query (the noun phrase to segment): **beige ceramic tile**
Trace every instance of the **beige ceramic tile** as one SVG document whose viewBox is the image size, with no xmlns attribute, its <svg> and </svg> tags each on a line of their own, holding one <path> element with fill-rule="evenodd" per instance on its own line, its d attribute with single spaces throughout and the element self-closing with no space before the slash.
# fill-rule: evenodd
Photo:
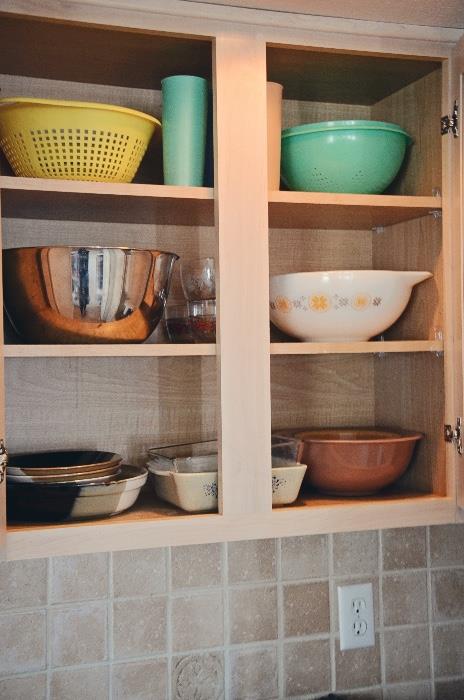
<svg viewBox="0 0 464 700">
<path fill-rule="evenodd" d="M 330 647 L 329 640 L 306 640 L 294 642 L 288 642 L 284 644 L 284 678 L 285 698 L 313 693 L 322 693 L 330 690 L 331 677 L 330 662 Z"/>
<path fill-rule="evenodd" d="M 338 586 L 349 586 L 359 584 L 371 583 L 373 592 L 374 620 L 375 629 L 377 629 L 379 625 L 379 611 L 380 607 L 379 602 L 379 577 L 360 576 L 362 577 L 338 578 L 332 579 L 332 586 L 333 606 L 331 610 L 331 628 L 333 633 L 338 634 L 339 632 L 338 597 Z"/>
<path fill-rule="evenodd" d="M 435 700 L 461 700 L 464 696 L 464 679 L 455 679 L 453 680 L 435 682 Z"/>
<path fill-rule="evenodd" d="M 222 554 L 224 545 L 220 543 L 199 545 L 173 547 L 171 551 L 171 566 L 172 586 L 173 590 L 194 587 L 208 587 L 222 585 Z"/>
<path fill-rule="evenodd" d="M 273 647 L 264 649 L 238 649 L 231 652 L 230 657 L 231 688 L 230 693 L 231 700 L 271 700 L 278 697 L 278 683 L 277 650 Z"/>
<path fill-rule="evenodd" d="M 50 700 L 92 700 L 109 700 L 109 681 L 108 683 L 109 670 L 109 666 L 90 667 L 86 666 L 73 669 L 61 669 L 53 671 L 51 677 L 50 696 Z"/>
<path fill-rule="evenodd" d="M 115 597 L 125 597 L 146 596 L 160 594 L 166 592 L 166 548 L 152 549 L 124 551 L 113 553 L 113 591 Z"/>
<path fill-rule="evenodd" d="M 276 541 L 272 539 L 267 540 L 255 540 L 234 542 L 228 543 L 228 577 L 229 583 L 270 581 L 276 580 Z"/>
<path fill-rule="evenodd" d="M 0 611 L 16 608 L 39 607 L 47 604 L 47 559 L 42 559 L 31 560 L 4 562 L 0 562 Z"/>
<path fill-rule="evenodd" d="M 415 683 L 411 684 L 401 684 L 387 687 L 384 692 L 383 699 L 386 700 L 431 700 L 432 696 L 432 685 L 429 683 L 420 683 L 418 684 Z"/>
<path fill-rule="evenodd" d="M 74 556 L 55 557 L 51 561 L 51 588 L 50 599 L 52 603 L 62 603 L 105 598 L 108 594 L 108 568 L 109 554 L 103 553 L 101 554 L 89 554 Z"/>
<path fill-rule="evenodd" d="M 396 570 L 402 570 L 408 568 L 426 568 L 426 529 L 422 527 L 416 528 L 401 528 L 384 530 L 381 534 L 382 538 L 383 552 L 383 568 L 385 571 Z"/>
<path fill-rule="evenodd" d="M 411 681 L 428 680 L 430 676 L 430 656 L 429 633 L 427 626 L 402 629 L 391 629 L 384 632 L 385 671 L 387 684 Z"/>
<path fill-rule="evenodd" d="M 263 587 L 230 589 L 229 597 L 230 643 L 239 644 L 276 639 L 278 630 L 277 617 L 277 592 L 275 587 L 269 585 Z"/>
<path fill-rule="evenodd" d="M 464 623 L 452 624 L 438 625 L 433 627 L 434 668 L 436 677 L 464 675 Z"/>
<path fill-rule="evenodd" d="M 159 659 L 151 659 L 146 661 L 125 663 L 117 663 L 112 666 L 112 696 L 111 700 L 166 700 L 167 696 L 167 661 L 164 657 Z"/>
<path fill-rule="evenodd" d="M 450 621 L 458 619 L 464 619 L 464 569 L 454 569 L 456 570 L 432 571 L 432 598 L 433 620 L 437 622 L 442 621 Z"/>
<path fill-rule="evenodd" d="M 374 686 L 381 682 L 380 658 L 380 645 L 377 636 L 375 646 L 341 651 L 339 647 L 339 641 L 336 640 L 335 658 L 336 670 L 336 688 L 342 690 Z"/>
<path fill-rule="evenodd" d="M 173 650 L 177 652 L 219 646 L 224 645 L 223 606 L 223 600 L 222 591 L 211 591 L 206 593 L 172 598 L 171 611 L 172 638 Z"/>
<path fill-rule="evenodd" d="M 428 619 L 427 590 L 427 574 L 425 570 L 396 574 L 384 575 L 383 580 L 383 602 L 384 626 L 390 626 L 426 623 Z"/>
<path fill-rule="evenodd" d="M 172 700 L 186 700 L 190 698 L 198 700 L 224 700 L 224 666 L 223 653 L 212 653 L 194 654 L 172 658 Z"/>
<path fill-rule="evenodd" d="M 318 583 L 288 584 L 283 587 L 284 609 L 284 633 L 286 637 L 300 636 L 330 632 L 329 599 L 329 587 L 328 582 L 316 582 Z"/>
<path fill-rule="evenodd" d="M 32 612 L 1 614 L 0 619 L 1 640 L 0 647 L 0 675 L 25 673 L 44 669 L 46 664 L 46 615 L 44 611 L 36 611 Z"/>
<path fill-rule="evenodd" d="M 76 665 L 82 663 L 93 663 L 105 660 L 107 656 L 107 607 L 105 603 L 99 602 L 91 602 L 84 605 L 53 609 L 50 611 L 51 659 L 52 666 L 61 666 Z"/>
<path fill-rule="evenodd" d="M 303 536 L 284 538 L 281 542 L 281 556 L 282 580 L 296 580 L 316 578 L 326 578 L 328 575 L 328 539 L 327 535 L 315 535 L 313 536 Z"/>
<path fill-rule="evenodd" d="M 378 531 L 369 531 L 367 532 L 337 533 L 333 537 L 333 567 L 334 575 L 339 576 L 358 576 L 362 574 L 374 574 L 378 572 Z"/>
<path fill-rule="evenodd" d="M 14 678 L 0 680 L 0 698 L 4 700 L 46 700 L 47 694 L 47 677 L 45 673 L 42 673 L 29 676 L 21 676 Z"/>
<path fill-rule="evenodd" d="M 113 636 L 114 658 L 119 659 L 136 657 L 165 652 L 166 647 L 167 606 L 165 597 L 159 598 L 144 598 L 120 601 L 115 601 L 113 605 Z"/>
<path fill-rule="evenodd" d="M 445 566 L 464 565 L 464 524 L 450 524 L 446 525 L 434 526 L 430 527 L 430 554 L 432 567 L 441 566 Z"/>
</svg>

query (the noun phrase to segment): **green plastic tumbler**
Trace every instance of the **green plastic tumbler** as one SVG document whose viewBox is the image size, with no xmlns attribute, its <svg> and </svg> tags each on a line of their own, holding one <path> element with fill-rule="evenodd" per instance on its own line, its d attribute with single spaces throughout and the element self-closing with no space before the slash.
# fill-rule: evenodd
<svg viewBox="0 0 464 700">
<path fill-rule="evenodd" d="M 202 186 L 204 177 L 208 100 L 208 81 L 200 77 L 185 75 L 175 75 L 162 80 L 162 119 L 164 184 L 172 185 Z"/>
</svg>

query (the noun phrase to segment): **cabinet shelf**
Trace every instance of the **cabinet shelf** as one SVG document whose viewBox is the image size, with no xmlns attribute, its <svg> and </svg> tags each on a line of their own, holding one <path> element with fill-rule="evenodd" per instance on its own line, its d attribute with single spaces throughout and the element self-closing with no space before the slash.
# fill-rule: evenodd
<svg viewBox="0 0 464 700">
<path fill-rule="evenodd" d="M 71 345 L 4 345 L 4 354 L 6 358 L 83 357 L 178 357 L 201 356 L 216 356 L 216 344 L 170 344 L 164 343 L 152 344 L 131 344 L 97 345 L 93 344 Z"/>
<path fill-rule="evenodd" d="M 326 342 L 322 343 L 318 342 L 281 342 L 271 343 L 271 347 L 270 351 L 271 355 L 312 355 L 335 354 L 360 354 L 383 353 L 431 352 L 443 352 L 445 343 L 441 340 L 428 340 L 418 341 L 406 340 L 404 341 L 373 341 L 351 342 Z"/>
<path fill-rule="evenodd" d="M 9 218 L 44 219 L 87 221 L 149 223 L 197 226 L 214 226 L 214 189 L 205 187 L 195 187 L 139 184 L 135 183 L 109 183 L 0 176 L 0 188 L 2 200 L 2 217 Z"/>
<path fill-rule="evenodd" d="M 428 196 L 379 195 L 348 194 L 317 192 L 300 192 L 272 191 L 269 195 L 269 228 L 309 228 L 323 230 L 339 229 L 344 230 L 368 230 L 381 226 L 387 226 L 426 216 L 432 211 L 442 210 L 442 197 Z"/>
<path fill-rule="evenodd" d="M 264 514 L 243 514 L 239 519 L 214 513 L 196 514 L 184 513 L 164 503 L 151 501 L 151 505 L 137 505 L 125 513 L 106 519 L 63 524 L 12 524 L 8 526 L 6 538 L 6 557 L 10 560 L 84 553 L 100 551 L 202 543 L 225 540 L 238 540 L 311 534 L 367 529 L 375 522 L 377 527 L 391 527 L 392 521 L 406 526 L 449 523 L 454 517 L 455 502 L 453 498 L 410 491 L 401 493 L 393 493 L 355 499 L 322 497 L 303 495 L 293 506 L 278 508 Z"/>
<path fill-rule="evenodd" d="M 75 345 L 50 345 L 12 344 L 4 346 L 4 358 L 77 357 L 178 357 L 201 356 L 216 356 L 216 344 L 182 344 L 154 343 L 152 344 L 133 344 L 95 345 L 91 344 Z M 408 341 L 378 341 L 327 343 L 282 342 L 270 343 L 270 355 L 305 355 L 395 353 L 428 352 L 444 352 L 444 343 L 440 340 L 434 340 Z"/>
</svg>

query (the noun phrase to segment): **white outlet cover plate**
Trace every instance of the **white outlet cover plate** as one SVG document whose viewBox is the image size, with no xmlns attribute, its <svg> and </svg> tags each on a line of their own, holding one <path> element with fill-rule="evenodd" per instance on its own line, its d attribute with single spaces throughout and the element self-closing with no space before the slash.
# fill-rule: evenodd
<svg viewBox="0 0 464 700">
<path fill-rule="evenodd" d="M 373 599 L 372 583 L 337 587 L 338 597 L 340 641 L 340 649 L 344 650 L 374 646 L 375 642 Z"/>
</svg>

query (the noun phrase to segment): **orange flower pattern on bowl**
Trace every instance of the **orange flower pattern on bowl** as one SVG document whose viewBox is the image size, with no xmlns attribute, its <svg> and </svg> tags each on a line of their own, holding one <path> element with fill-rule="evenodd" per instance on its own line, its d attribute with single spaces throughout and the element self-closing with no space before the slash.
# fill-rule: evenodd
<svg viewBox="0 0 464 700">
<path fill-rule="evenodd" d="M 293 304 L 291 300 L 284 296 L 277 296 L 274 302 L 274 308 L 278 311 L 284 313 L 288 313 L 291 311 Z"/>
<path fill-rule="evenodd" d="M 270 308 L 275 311 L 287 314 L 293 310 L 302 311 L 309 311 L 318 313 L 325 312 L 331 309 L 336 311 L 350 309 L 362 312 L 370 308 L 380 307 L 382 303 L 382 297 L 378 296 L 371 297 L 368 293 L 358 293 L 350 297 L 336 294 L 330 297 L 325 294 L 321 293 L 308 296 L 302 296 L 292 300 L 285 296 L 277 296 L 274 301 L 270 301 Z"/>
<path fill-rule="evenodd" d="M 362 311 L 370 305 L 371 301 L 371 297 L 366 294 L 358 294 L 353 297 L 351 304 L 352 308 L 358 311 Z"/>
<path fill-rule="evenodd" d="M 324 312 L 328 310 L 331 306 L 330 299 L 326 295 L 320 294 L 318 295 L 312 295 L 309 299 L 309 308 L 313 311 L 320 312 Z"/>
</svg>

